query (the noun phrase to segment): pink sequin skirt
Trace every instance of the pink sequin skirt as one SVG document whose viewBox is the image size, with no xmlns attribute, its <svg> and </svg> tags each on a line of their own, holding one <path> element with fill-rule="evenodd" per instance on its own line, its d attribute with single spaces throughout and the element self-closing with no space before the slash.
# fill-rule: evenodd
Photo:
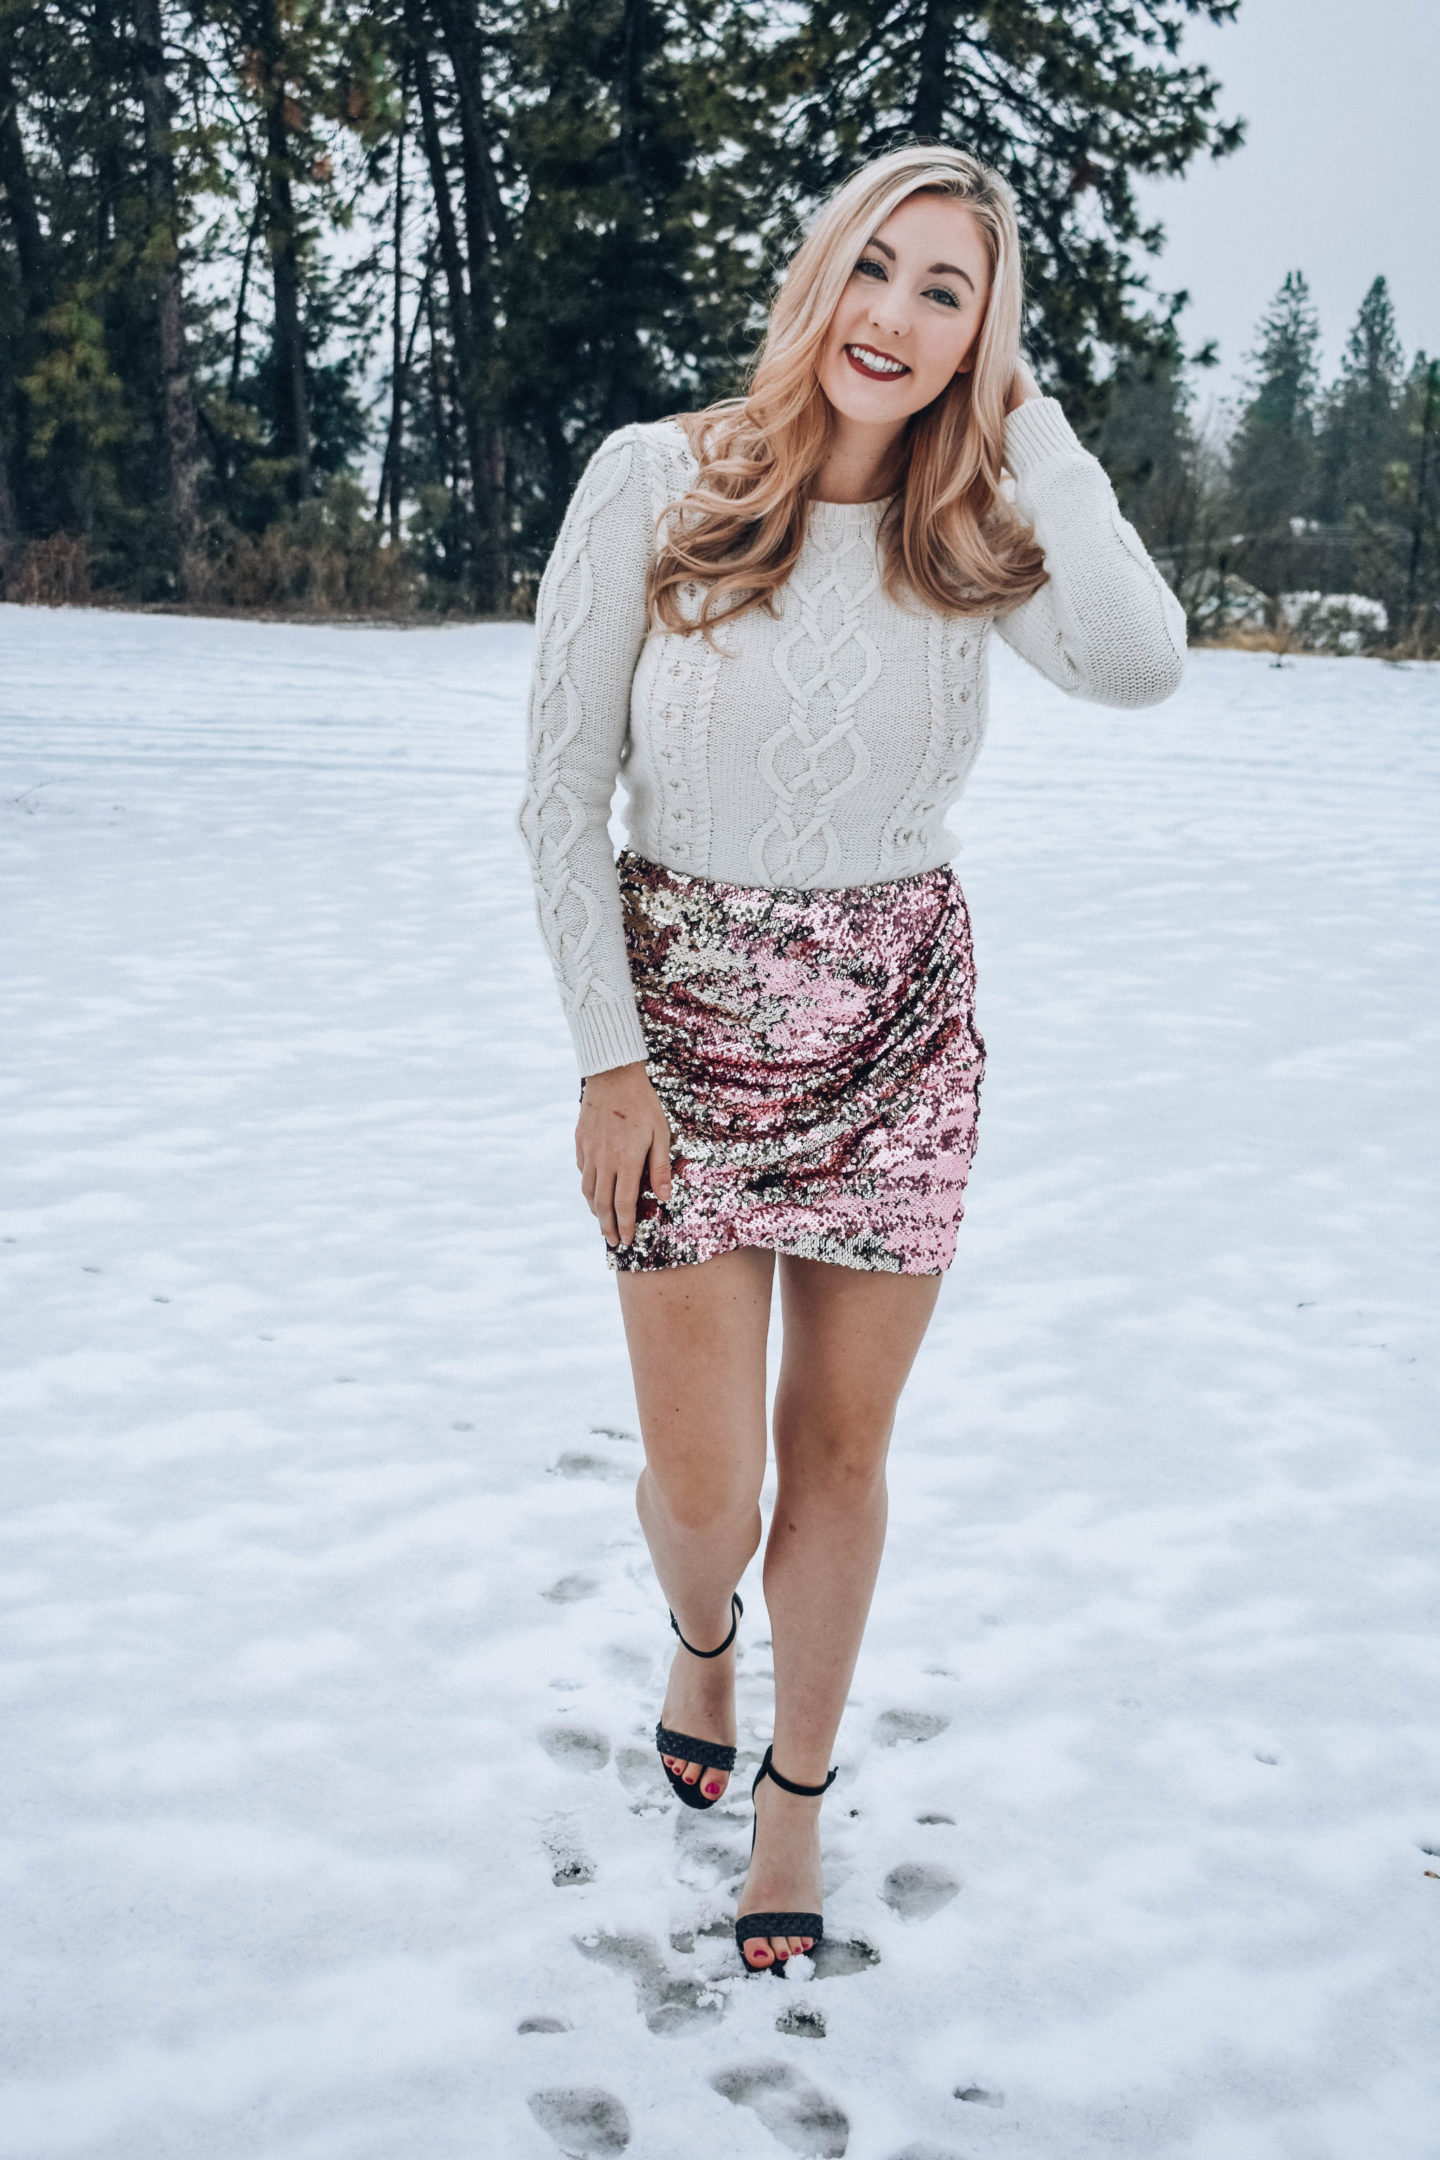
<svg viewBox="0 0 1440 2160">
<path fill-rule="evenodd" d="M 626 1272 L 697 1263 L 738 1247 L 753 1246 L 853 1268 L 913 1274 L 941 1273 L 951 1264 L 975 1140 L 985 1047 L 974 1022 L 974 970 L 968 914 L 958 881 L 948 866 L 883 884 L 836 889 L 753 889 L 674 873 L 626 849 L 618 860 L 630 969 L 648 1049 L 647 1068 L 671 1123 L 673 1194 L 668 1206 L 642 1191 L 634 1243 L 608 1257 Z"/>
</svg>

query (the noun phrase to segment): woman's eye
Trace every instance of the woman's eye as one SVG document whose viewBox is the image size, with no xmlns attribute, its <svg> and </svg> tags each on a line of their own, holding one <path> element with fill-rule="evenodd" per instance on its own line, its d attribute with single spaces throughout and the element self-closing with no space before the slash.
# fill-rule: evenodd
<svg viewBox="0 0 1440 2160">
<path fill-rule="evenodd" d="M 859 272 L 873 272 L 882 279 L 885 275 L 884 266 L 876 260 L 861 258 L 856 267 Z"/>
<path fill-rule="evenodd" d="M 934 288 L 926 295 L 943 302 L 953 308 L 958 308 L 960 304 L 956 295 L 947 288 Z"/>
</svg>

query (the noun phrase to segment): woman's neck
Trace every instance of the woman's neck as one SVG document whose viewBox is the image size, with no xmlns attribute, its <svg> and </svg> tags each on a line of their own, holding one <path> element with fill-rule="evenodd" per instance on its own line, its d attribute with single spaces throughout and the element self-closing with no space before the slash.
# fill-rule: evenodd
<svg viewBox="0 0 1440 2160">
<path fill-rule="evenodd" d="M 841 504 L 872 502 L 893 491 L 899 474 L 906 423 L 888 427 L 870 426 L 852 421 L 832 408 L 830 434 L 810 491 L 812 500 Z"/>
</svg>

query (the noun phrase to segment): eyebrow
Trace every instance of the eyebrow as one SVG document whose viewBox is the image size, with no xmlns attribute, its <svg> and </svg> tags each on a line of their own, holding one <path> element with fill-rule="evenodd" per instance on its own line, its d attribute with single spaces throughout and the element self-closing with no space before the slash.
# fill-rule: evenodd
<svg viewBox="0 0 1440 2160">
<path fill-rule="evenodd" d="M 967 272 L 958 266 L 946 263 L 935 263 L 930 266 L 927 275 L 947 273 L 964 279 L 973 293 L 976 288 L 973 280 Z M 896 261 L 895 251 L 878 237 L 873 237 L 868 244 L 883 253 L 892 263 Z"/>
</svg>

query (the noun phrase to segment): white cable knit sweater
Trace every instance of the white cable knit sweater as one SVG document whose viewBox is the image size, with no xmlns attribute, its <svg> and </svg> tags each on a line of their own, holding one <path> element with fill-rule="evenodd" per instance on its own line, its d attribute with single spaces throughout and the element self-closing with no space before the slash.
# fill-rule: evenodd
<svg viewBox="0 0 1440 2160">
<path fill-rule="evenodd" d="M 771 617 L 757 609 L 716 631 L 717 650 L 699 637 L 646 631 L 644 588 L 656 517 L 692 484 L 697 465 L 678 422 L 621 428 L 595 452 L 574 494 L 540 587 L 529 717 L 529 770 L 520 824 L 533 869 L 539 915 L 584 1075 L 645 1058 L 646 1048 L 628 974 L 617 877 L 607 826 L 617 776 L 625 781 L 627 841 L 638 854 L 680 873 L 756 887 L 837 887 L 891 880 L 938 867 L 958 844 L 943 822 L 978 752 L 986 721 L 988 619 L 952 618 L 883 597 L 874 537 L 884 505 L 812 504 L 802 553 Z M 1180 680 L 1185 650 L 1184 614 L 1119 509 L 1104 469 L 1080 444 L 1054 399 L 1021 404 L 1007 420 L 1006 453 L 1017 508 L 1032 524 L 1046 560 L 1047 584 L 993 624 L 1005 641 L 1064 691 L 1102 704 L 1141 708 L 1171 695 Z"/>
</svg>

